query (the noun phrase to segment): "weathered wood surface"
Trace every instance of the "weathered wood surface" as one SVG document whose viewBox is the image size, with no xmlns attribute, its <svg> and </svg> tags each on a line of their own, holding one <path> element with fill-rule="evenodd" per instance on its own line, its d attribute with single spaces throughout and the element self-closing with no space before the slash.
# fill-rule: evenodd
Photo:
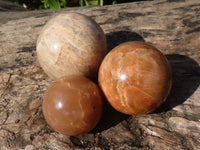
<svg viewBox="0 0 200 150">
<path fill-rule="evenodd" d="M 25 149 L 29 150 L 40 149 L 77 149 L 139 149 L 144 150 L 149 149 L 153 149 L 157 150 L 162 149 L 173 150 L 200 149 L 200 71 L 199 67 L 200 61 L 200 0 L 167 0 L 159 0 L 155 1 L 150 1 L 136 2 L 104 7 L 92 7 L 70 8 L 58 10 L 24 11 L 12 12 L 14 11 L 0 12 L 0 150 L 13 149 Z M 46 123 L 42 115 L 41 104 L 43 95 L 49 84 L 52 82 L 42 70 L 37 62 L 36 49 L 36 42 L 39 32 L 46 22 L 55 15 L 59 13 L 66 13 L 70 11 L 74 11 L 82 13 L 92 17 L 102 27 L 106 34 L 109 49 L 122 42 L 130 40 L 136 40 L 145 41 L 155 46 L 163 52 L 167 57 L 171 64 L 173 72 L 173 85 L 170 96 L 164 104 L 153 113 L 133 117 L 120 114 L 112 109 L 109 105 L 105 105 L 104 114 L 101 121 L 94 130 L 87 134 L 73 137 L 65 136 L 53 131 Z"/>
</svg>

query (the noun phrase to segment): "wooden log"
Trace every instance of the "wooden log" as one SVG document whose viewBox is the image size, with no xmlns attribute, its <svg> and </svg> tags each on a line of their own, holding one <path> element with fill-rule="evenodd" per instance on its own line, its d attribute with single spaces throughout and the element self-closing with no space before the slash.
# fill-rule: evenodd
<svg viewBox="0 0 200 150">
<path fill-rule="evenodd" d="M 148 149 L 164 149 L 173 150 L 200 149 L 200 70 L 199 66 L 200 62 L 200 0 L 158 0 L 156 1 L 146 1 L 127 3 L 100 7 L 96 6 L 91 7 L 69 8 L 54 10 L 22 11 L 13 12 L 13 11 L 0 12 L 0 144 L 0 149 L 4 150 L 9 149 L 27 149 L 31 150 L 38 149 L 42 150 L 47 149 L 137 149 L 145 150 Z M 52 81 L 47 76 L 43 71 L 37 62 L 36 49 L 36 41 L 40 31 L 47 21 L 51 18 L 60 13 L 67 13 L 70 12 L 77 12 L 82 13 L 91 17 L 101 26 L 106 34 L 109 49 L 123 42 L 135 40 L 144 41 L 155 46 L 163 52 L 167 57 L 171 65 L 173 72 L 173 84 L 171 92 L 165 103 L 152 113 L 138 116 L 129 116 L 118 113 L 107 104 L 105 106 L 104 113 L 102 119 L 95 129 L 89 133 L 78 136 L 66 136 L 53 131 L 47 124 L 43 117 L 41 105 L 43 96 L 45 91 Z"/>
</svg>

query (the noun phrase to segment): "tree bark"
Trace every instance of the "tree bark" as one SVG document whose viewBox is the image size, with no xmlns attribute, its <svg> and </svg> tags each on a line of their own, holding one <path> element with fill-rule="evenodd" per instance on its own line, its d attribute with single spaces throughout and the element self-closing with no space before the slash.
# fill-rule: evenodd
<svg viewBox="0 0 200 150">
<path fill-rule="evenodd" d="M 200 149 L 200 70 L 199 66 L 200 62 L 200 0 L 158 0 L 156 1 L 146 1 L 127 3 L 100 7 L 98 6 L 73 8 L 68 8 L 56 10 L 20 11 L 9 11 L 0 12 L 0 144 L 0 149 L 4 150 L 9 149 L 26 149 L 32 150 L 39 149 L 41 150 L 50 149 L 139 149 L 143 150 L 150 149 L 184 150 L 193 149 Z M 108 50 L 123 42 L 136 40 L 139 41 L 144 41 L 160 49 L 162 53 L 166 55 L 171 65 L 173 73 L 173 84 L 171 92 L 165 103 L 152 113 L 136 116 L 130 116 L 124 115 L 116 111 L 109 105 L 105 104 L 104 112 L 101 120 L 94 130 L 88 133 L 78 136 L 66 136 L 53 131 L 47 124 L 43 116 L 41 103 L 44 93 L 47 88 L 52 82 L 43 71 L 37 62 L 36 47 L 36 42 L 40 31 L 48 20 L 58 14 L 72 12 L 82 13 L 93 18 L 103 29 L 107 37 Z"/>
</svg>

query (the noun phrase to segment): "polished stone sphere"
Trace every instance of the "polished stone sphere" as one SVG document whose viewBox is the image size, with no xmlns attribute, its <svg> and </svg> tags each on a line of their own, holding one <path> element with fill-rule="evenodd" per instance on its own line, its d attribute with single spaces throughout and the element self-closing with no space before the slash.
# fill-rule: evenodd
<svg viewBox="0 0 200 150">
<path fill-rule="evenodd" d="M 157 108 L 159 105 L 165 101 L 170 91 L 171 87 L 171 82 L 172 78 L 170 65 L 168 61 L 164 55 L 158 50 L 154 47 L 142 42 L 126 42 L 116 47 L 107 54 L 102 63 L 99 70 L 99 76 L 98 78 L 100 86 L 108 101 L 115 109 L 123 113 L 133 115 L 141 114 L 150 112 Z"/>
<path fill-rule="evenodd" d="M 52 19 L 45 25 L 41 31 L 37 41 L 37 54 L 40 65 L 49 77 L 56 79 L 68 75 L 80 75 L 89 77 L 93 78 L 97 76 L 100 63 L 106 54 L 107 52 L 107 46 L 105 34 L 101 28 L 95 21 L 88 17 L 82 14 L 76 13 L 71 13 L 67 12 L 64 14 L 60 14 Z"/>
<path fill-rule="evenodd" d="M 87 132 L 94 128 L 100 119 L 102 114 L 103 106 L 103 101 L 101 93 L 99 88 L 92 81 L 85 77 L 81 76 L 67 76 L 59 79 L 54 82 L 48 89 L 45 94 L 42 107 L 44 116 L 48 124 L 55 130 L 63 134 L 73 136 L 82 134 Z"/>
</svg>

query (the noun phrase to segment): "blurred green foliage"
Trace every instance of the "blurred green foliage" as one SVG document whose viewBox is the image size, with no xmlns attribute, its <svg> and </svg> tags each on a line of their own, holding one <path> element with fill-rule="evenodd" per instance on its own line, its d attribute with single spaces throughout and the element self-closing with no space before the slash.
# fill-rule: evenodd
<svg viewBox="0 0 200 150">
<path fill-rule="evenodd" d="M 47 9 L 48 8 L 53 9 L 57 9 L 66 7 L 67 2 L 65 1 L 67 0 L 42 0 L 40 1 L 44 4 L 42 5 L 40 5 L 40 9 L 45 9 L 43 8 Z"/>
<path fill-rule="evenodd" d="M 114 4 L 128 2 L 139 1 L 137 0 L 104 0 L 106 1 L 102 0 L 6 0 L 12 2 L 17 3 L 27 8 L 28 9 L 56 9 L 68 7 L 77 6 L 81 6 L 98 5 L 102 6 L 105 5 Z"/>
<path fill-rule="evenodd" d="M 103 0 L 79 0 L 80 7 L 81 6 L 85 6 L 94 5 L 98 5 L 103 6 Z"/>
</svg>

